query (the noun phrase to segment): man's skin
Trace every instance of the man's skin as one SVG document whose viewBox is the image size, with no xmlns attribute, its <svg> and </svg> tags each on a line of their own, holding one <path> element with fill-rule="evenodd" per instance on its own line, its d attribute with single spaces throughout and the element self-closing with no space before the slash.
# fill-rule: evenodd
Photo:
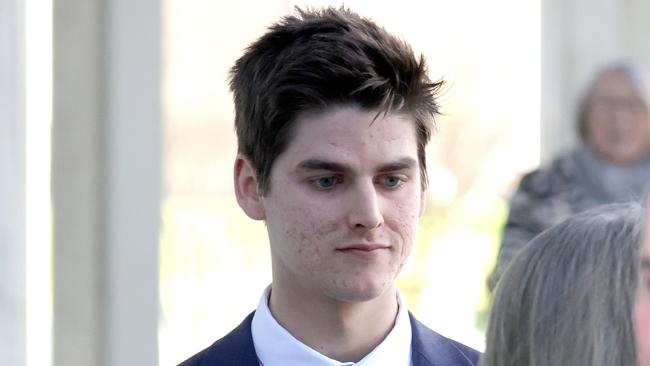
<svg viewBox="0 0 650 366">
<path fill-rule="evenodd" d="M 392 329 L 398 309 L 395 280 L 408 257 L 414 243 L 419 219 L 424 210 L 425 200 L 418 161 L 416 133 L 413 117 L 406 114 L 385 114 L 375 110 L 367 111 L 354 106 L 333 106 L 319 112 L 298 115 L 295 132 L 287 148 L 273 164 L 270 179 L 270 190 L 263 196 L 259 194 L 257 180 L 249 160 L 241 155 L 236 159 L 234 173 L 236 196 L 239 204 L 250 218 L 266 221 L 271 247 L 273 281 L 269 304 L 273 317 L 298 340 L 332 359 L 358 361 L 373 350 Z"/>
</svg>

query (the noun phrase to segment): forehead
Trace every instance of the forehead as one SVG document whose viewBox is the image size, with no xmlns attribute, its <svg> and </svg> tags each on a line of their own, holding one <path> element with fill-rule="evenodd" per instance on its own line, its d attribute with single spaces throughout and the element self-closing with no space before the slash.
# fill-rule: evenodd
<svg viewBox="0 0 650 366">
<path fill-rule="evenodd" d="M 639 95 L 637 87 L 629 77 L 624 73 L 620 71 L 611 71 L 603 74 L 597 81 L 594 86 L 593 91 L 594 95 L 629 97 L 635 97 Z"/>
<path fill-rule="evenodd" d="M 294 132 L 285 152 L 280 156 L 302 158 L 308 155 L 341 160 L 382 160 L 407 157 L 417 158 L 417 137 L 414 118 L 407 114 L 386 114 L 371 110 L 365 110 L 355 106 L 335 106 L 316 112 L 304 113 L 296 118 Z"/>
</svg>

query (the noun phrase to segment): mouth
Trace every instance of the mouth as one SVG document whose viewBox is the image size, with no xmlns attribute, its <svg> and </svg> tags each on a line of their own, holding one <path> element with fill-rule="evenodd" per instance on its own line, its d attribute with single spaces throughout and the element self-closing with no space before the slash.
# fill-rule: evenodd
<svg viewBox="0 0 650 366">
<path fill-rule="evenodd" d="M 369 253 L 380 251 L 384 249 L 390 248 L 386 245 L 380 244 L 355 244 L 339 248 L 336 251 L 345 252 Z"/>
</svg>

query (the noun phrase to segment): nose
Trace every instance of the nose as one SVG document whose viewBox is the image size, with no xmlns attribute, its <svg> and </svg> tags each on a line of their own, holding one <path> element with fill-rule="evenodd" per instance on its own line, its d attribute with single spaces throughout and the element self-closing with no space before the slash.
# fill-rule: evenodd
<svg viewBox="0 0 650 366">
<path fill-rule="evenodd" d="M 612 133 L 636 133 L 640 124 L 637 122 L 638 118 L 634 114 L 629 111 L 625 110 L 619 107 L 612 115 L 610 129 L 612 129 Z"/>
<path fill-rule="evenodd" d="M 380 198 L 374 185 L 373 182 L 365 182 L 359 184 L 357 188 L 351 192 L 351 196 L 348 201 L 349 209 L 349 224 L 352 229 L 364 229 L 368 230 L 380 227 L 383 223 L 383 217 L 380 205 Z"/>
</svg>

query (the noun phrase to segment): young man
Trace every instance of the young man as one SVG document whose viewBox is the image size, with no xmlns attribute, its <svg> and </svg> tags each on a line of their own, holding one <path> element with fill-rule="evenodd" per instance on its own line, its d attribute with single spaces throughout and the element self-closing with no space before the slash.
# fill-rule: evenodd
<svg viewBox="0 0 650 366">
<path fill-rule="evenodd" d="M 442 82 L 433 83 L 427 78 L 424 58 L 416 59 L 409 46 L 373 23 L 347 9 L 298 10 L 298 16 L 286 17 L 247 49 L 232 70 L 231 87 L 234 93 L 239 152 L 234 169 L 235 192 L 239 205 L 250 218 L 266 221 L 271 248 L 273 280 L 255 311 L 236 329 L 182 365 L 284 365 L 389 365 L 393 366 L 448 365 L 477 365 L 478 352 L 431 331 L 411 316 L 394 283 L 412 248 L 419 218 L 424 211 L 426 182 L 425 151 L 437 110 L 435 96 Z"/>
</svg>

